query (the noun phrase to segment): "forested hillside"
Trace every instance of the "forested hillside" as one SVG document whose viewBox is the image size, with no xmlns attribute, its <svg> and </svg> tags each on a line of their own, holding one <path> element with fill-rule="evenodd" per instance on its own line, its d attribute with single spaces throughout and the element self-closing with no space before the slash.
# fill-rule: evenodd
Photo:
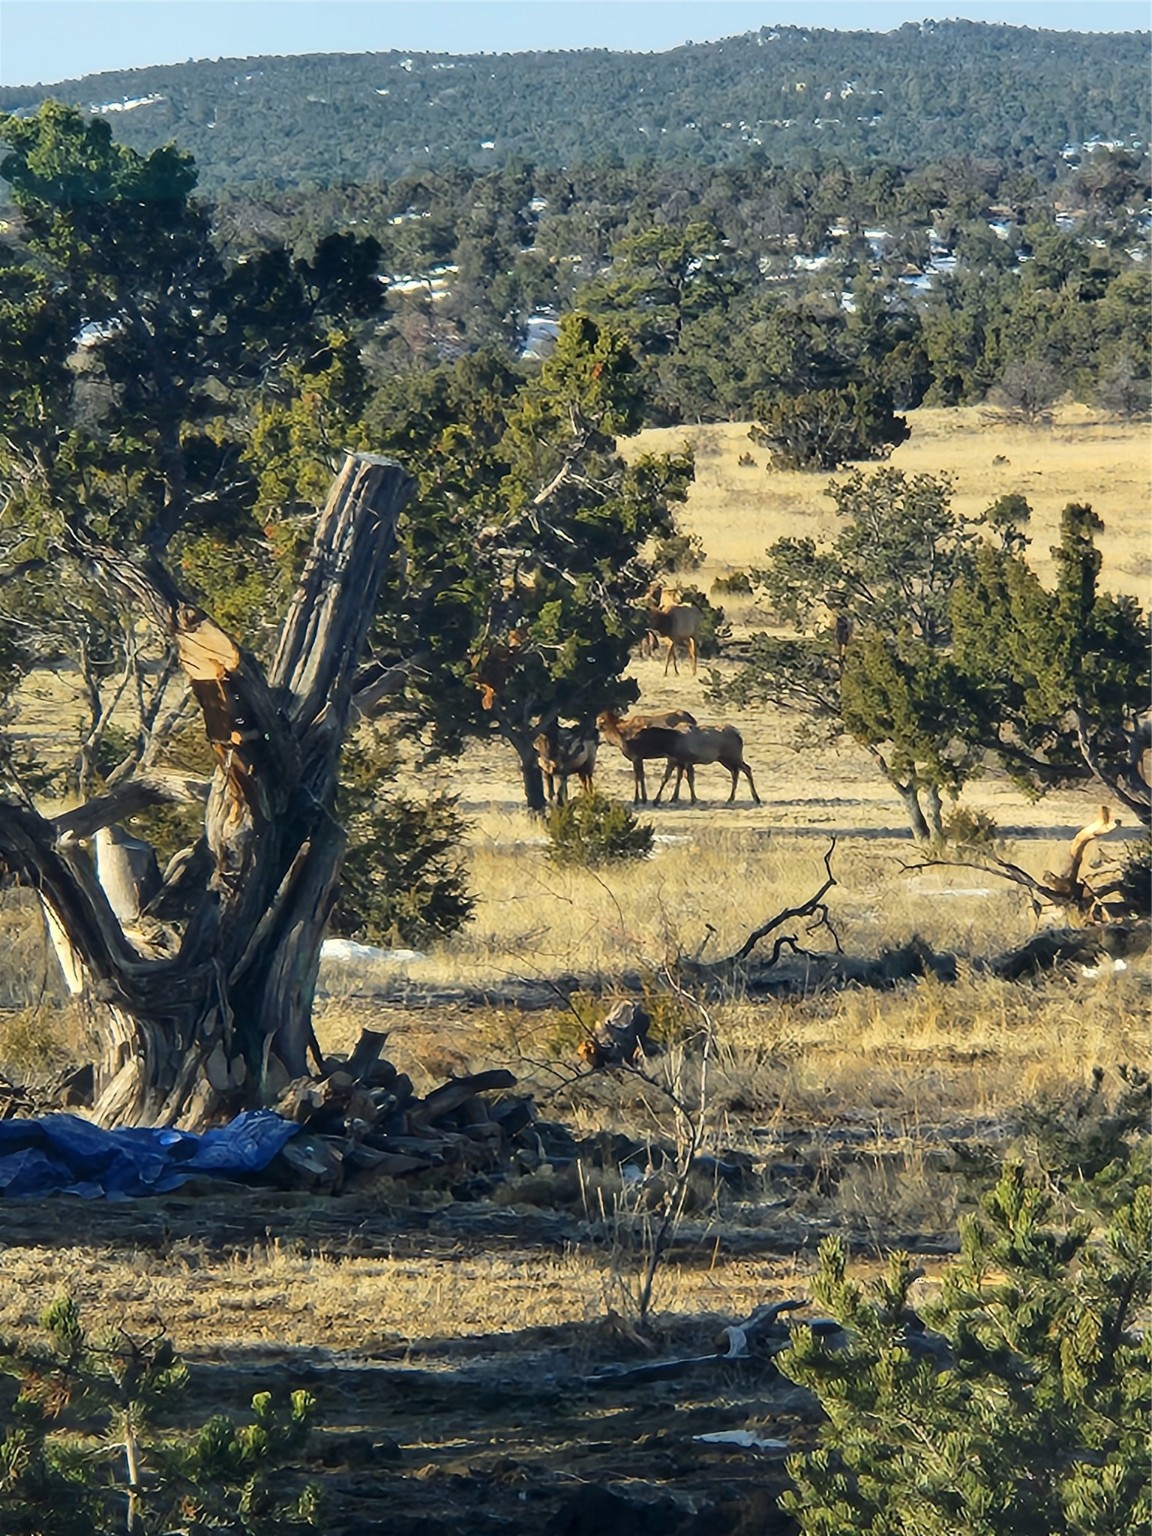
<svg viewBox="0 0 1152 1536">
<path fill-rule="evenodd" d="M 883 34 L 783 27 L 653 54 L 602 51 L 477 55 L 377 53 L 206 61 L 87 76 L 80 80 L 0 90 L 0 110 L 27 113 L 48 95 L 111 116 L 118 138 L 144 152 L 172 139 L 195 156 L 205 191 L 248 185 L 287 187 L 392 178 L 412 171 L 462 166 L 488 170 L 518 157 L 545 166 L 638 161 L 706 165 L 760 160 L 792 166 L 830 155 L 853 163 L 887 161 L 911 165 L 959 154 L 1051 165 L 1068 146 L 1144 138 L 1148 119 L 1147 34 L 1078 34 L 959 21 L 925 22 Z"/>
</svg>

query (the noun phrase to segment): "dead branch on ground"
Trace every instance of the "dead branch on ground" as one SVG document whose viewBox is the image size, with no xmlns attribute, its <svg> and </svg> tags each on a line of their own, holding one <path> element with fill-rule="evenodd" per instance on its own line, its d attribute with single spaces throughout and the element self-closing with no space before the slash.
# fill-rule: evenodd
<svg viewBox="0 0 1152 1536">
<path fill-rule="evenodd" d="M 1091 923 L 1105 917 L 1104 897 L 1116 894 L 1116 884 L 1093 885 L 1083 869 L 1084 860 L 1090 848 L 1101 837 L 1116 830 L 1121 824 L 1107 805 L 1101 806 L 1098 817 L 1078 831 L 1069 844 L 1063 867 L 1059 872 L 1045 870 L 1039 879 L 1018 865 L 991 853 L 971 858 L 931 857 L 912 864 L 900 862 L 904 873 L 919 873 L 930 868 L 966 868 L 998 876 L 1020 886 L 1028 892 L 1034 912 L 1037 918 L 1046 906 L 1072 910 Z"/>
<path fill-rule="evenodd" d="M 843 952 L 838 936 L 832 924 L 825 896 L 838 882 L 832 873 L 831 861 L 836 845 L 834 836 L 823 860 L 827 878 L 806 901 L 778 913 L 752 931 L 737 950 L 724 959 L 711 962 L 694 962 L 686 968 L 693 976 L 704 978 L 733 967 L 746 960 L 758 943 L 793 919 L 812 918 L 804 930 L 807 935 L 823 929 L 829 934 L 838 954 Z M 794 955 L 814 959 L 813 953 L 802 948 L 796 934 L 782 934 L 776 938 L 767 966 L 775 965 L 786 946 Z"/>
</svg>

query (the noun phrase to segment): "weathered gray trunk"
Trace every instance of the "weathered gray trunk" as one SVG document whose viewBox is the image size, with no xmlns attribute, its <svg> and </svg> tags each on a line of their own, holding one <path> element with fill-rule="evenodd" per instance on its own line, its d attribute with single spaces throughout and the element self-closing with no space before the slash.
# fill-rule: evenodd
<svg viewBox="0 0 1152 1536">
<path fill-rule="evenodd" d="M 534 742 L 526 736 L 516 735 L 513 742 L 520 764 L 526 803 L 530 815 L 542 817 L 548 813 L 548 803 L 545 793 L 543 776 Z"/>
<path fill-rule="evenodd" d="M 182 598 L 161 567 L 124 561 L 116 552 L 92 548 L 84 552 L 109 578 L 137 593 L 168 626 L 202 712 L 217 761 L 205 812 L 206 877 L 184 902 L 176 955 L 159 956 L 135 923 L 127 933 L 76 836 L 115 822 L 131 791 L 125 785 L 100 808 L 53 823 L 22 807 L 0 804 L 0 857 L 22 881 L 35 886 L 78 965 L 86 1000 L 107 1041 L 98 1076 L 97 1117 L 105 1123 L 200 1125 L 274 1098 L 287 1079 L 307 1073 L 313 1042 L 311 1017 L 321 941 L 338 875 L 345 836 L 333 816 L 339 759 L 353 704 L 353 685 L 384 570 L 394 548 L 396 520 L 414 486 L 409 476 L 390 460 L 350 455 L 333 486 L 268 674 L 203 612 Z"/>
<path fill-rule="evenodd" d="M 914 839 L 921 843 L 929 843 L 933 841 L 933 833 L 927 816 L 921 805 L 917 786 L 913 783 L 890 779 L 904 806 Z"/>
</svg>

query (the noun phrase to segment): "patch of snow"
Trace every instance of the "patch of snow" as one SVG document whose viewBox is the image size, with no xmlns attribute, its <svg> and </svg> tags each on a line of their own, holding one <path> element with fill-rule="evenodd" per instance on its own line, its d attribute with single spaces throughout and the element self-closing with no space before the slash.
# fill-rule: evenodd
<svg viewBox="0 0 1152 1536">
<path fill-rule="evenodd" d="M 125 98 L 118 102 L 90 105 L 89 110 L 94 114 L 105 114 L 126 112 L 157 103 L 166 98 L 160 94 L 154 94 L 138 98 Z"/>
<path fill-rule="evenodd" d="M 753 1449 L 785 1451 L 790 1449 L 790 1442 L 781 1439 L 761 1437 L 749 1430 L 732 1430 L 692 1436 L 693 1441 L 708 1444 L 729 1445 L 745 1449 Z"/>
<path fill-rule="evenodd" d="M 405 948 L 386 948 L 358 943 L 347 939 L 331 938 L 323 941 L 321 948 L 321 959 L 338 963 L 360 965 L 371 963 L 403 964 L 425 959 L 426 955 L 422 952 Z"/>
<path fill-rule="evenodd" d="M 534 315 L 529 317 L 526 323 L 525 339 L 520 354 L 521 360 L 542 360 L 550 356 L 555 347 L 559 333 L 559 322 L 552 316 Z"/>
<path fill-rule="evenodd" d="M 1092 966 L 1082 965 L 1080 969 L 1083 976 L 1089 979 L 1095 979 L 1101 976 L 1125 972 L 1128 968 L 1126 961 L 1117 958 L 1112 960 L 1111 965 L 1103 964 Z"/>
</svg>

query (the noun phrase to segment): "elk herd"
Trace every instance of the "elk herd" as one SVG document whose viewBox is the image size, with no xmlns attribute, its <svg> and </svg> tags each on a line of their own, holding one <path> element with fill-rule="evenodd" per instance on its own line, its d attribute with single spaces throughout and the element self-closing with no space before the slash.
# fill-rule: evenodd
<svg viewBox="0 0 1152 1536">
<path fill-rule="evenodd" d="M 652 803 L 658 805 L 670 780 L 676 776 L 670 802 L 679 803 L 682 784 L 686 778 L 691 803 L 696 806 L 695 768 L 716 763 L 726 768 L 732 781 L 727 803 L 734 803 L 741 773 L 746 776 L 753 803 L 760 804 L 751 769 L 744 758 L 742 735 L 732 726 L 701 726 L 693 715 L 685 711 L 624 717 L 610 709 L 599 714 L 594 725 L 554 725 L 537 735 L 534 742 L 549 804 L 565 803 L 569 778 L 577 777 L 585 790 L 590 789 L 600 741 L 616 746 L 633 768 L 634 804 L 648 804 L 645 762 L 662 761 L 666 768 Z"/>
<path fill-rule="evenodd" d="M 760 804 L 751 769 L 744 758 L 742 736 L 732 725 L 706 726 L 685 710 L 624 717 L 612 709 L 599 713 L 594 724 L 553 725 L 538 734 L 534 742 L 549 804 L 562 804 L 566 801 L 568 780 L 576 776 L 585 790 L 590 789 L 600 742 L 617 747 L 633 769 L 634 804 L 648 804 L 645 763 L 664 762 L 664 773 L 652 803 L 657 805 L 674 776 L 671 803 L 678 803 L 683 783 L 686 779 L 691 803 L 696 806 L 695 768 L 716 763 L 727 769 L 732 781 L 727 803 L 734 803 L 741 773 L 746 777 L 753 803 Z M 678 594 L 653 588 L 648 596 L 647 629 L 640 654 L 654 656 L 662 645 L 665 652 L 664 676 L 671 665 L 678 674 L 676 651 L 683 647 L 696 673 L 700 611 L 680 600 Z"/>
</svg>

